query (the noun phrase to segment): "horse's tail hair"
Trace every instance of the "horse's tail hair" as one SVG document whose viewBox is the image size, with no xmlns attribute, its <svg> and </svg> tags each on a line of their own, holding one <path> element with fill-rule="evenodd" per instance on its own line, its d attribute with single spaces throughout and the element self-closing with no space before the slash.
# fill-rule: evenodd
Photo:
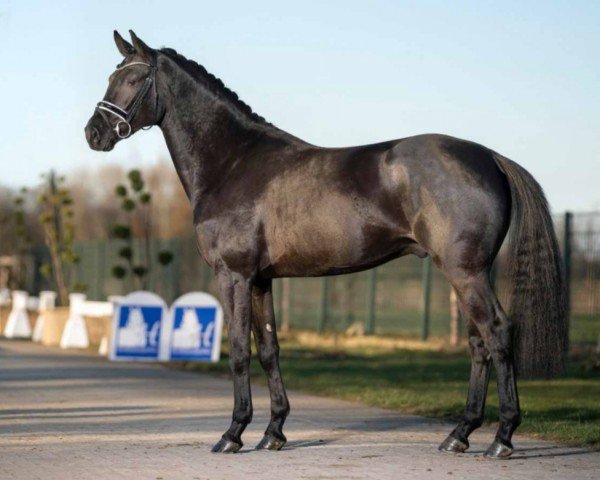
<svg viewBox="0 0 600 480">
<path fill-rule="evenodd" d="M 509 260 L 509 274 L 512 281 L 509 317 L 513 326 L 513 348 L 517 371 L 520 377 L 542 377 L 547 378 L 557 375 L 563 370 L 567 354 L 568 344 L 568 302 L 559 247 L 546 198 L 541 187 L 529 172 L 511 160 L 496 154 L 496 161 L 508 180 L 511 196 L 511 222 L 508 252 Z"/>
</svg>

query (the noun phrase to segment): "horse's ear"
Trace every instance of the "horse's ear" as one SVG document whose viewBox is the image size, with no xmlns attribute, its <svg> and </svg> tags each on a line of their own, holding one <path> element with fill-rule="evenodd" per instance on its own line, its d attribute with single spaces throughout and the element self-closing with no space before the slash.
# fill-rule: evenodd
<svg viewBox="0 0 600 480">
<path fill-rule="evenodd" d="M 129 31 L 135 52 L 143 58 L 148 61 L 153 61 L 154 51 L 148 46 L 140 39 L 136 35 L 132 30 Z"/>
<path fill-rule="evenodd" d="M 121 36 L 118 31 L 114 30 L 114 39 L 117 47 L 120 53 L 125 57 L 132 55 L 135 51 L 134 47 Z"/>
</svg>

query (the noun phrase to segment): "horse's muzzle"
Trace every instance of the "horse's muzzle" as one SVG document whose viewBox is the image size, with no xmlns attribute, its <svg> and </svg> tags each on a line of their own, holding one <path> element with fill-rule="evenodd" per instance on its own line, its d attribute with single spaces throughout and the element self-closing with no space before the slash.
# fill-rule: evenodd
<svg viewBox="0 0 600 480">
<path fill-rule="evenodd" d="M 95 112 L 88 122 L 85 128 L 85 134 L 87 142 L 91 149 L 98 151 L 104 151 L 106 152 L 112 150 L 116 142 L 116 140 L 111 129 L 107 128 L 106 122 L 102 118 L 101 116 L 96 113 Z"/>
</svg>

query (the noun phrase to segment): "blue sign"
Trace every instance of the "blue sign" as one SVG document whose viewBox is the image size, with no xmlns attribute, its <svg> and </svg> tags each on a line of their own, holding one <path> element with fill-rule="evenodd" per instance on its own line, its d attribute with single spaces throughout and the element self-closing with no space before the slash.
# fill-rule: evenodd
<svg viewBox="0 0 600 480">
<path fill-rule="evenodd" d="M 163 333 L 163 328 L 162 324 L 166 306 L 161 298 L 149 292 L 134 292 L 121 300 L 115 309 L 114 332 L 110 357 L 114 360 L 145 360 L 154 361 L 159 359 L 161 340 Z"/>
<path fill-rule="evenodd" d="M 171 359 L 181 359 L 210 360 L 212 356 L 212 350 L 215 338 L 216 320 L 217 308 L 211 307 L 177 306 L 174 310 L 174 317 L 172 333 L 171 350 Z"/>
<path fill-rule="evenodd" d="M 137 306 L 123 306 L 120 311 L 119 326 L 115 333 L 116 351 L 116 355 L 122 355 L 144 357 L 158 357 L 162 312 L 162 308 L 153 306 L 151 307 Z"/>
<path fill-rule="evenodd" d="M 216 299 L 210 295 L 202 292 L 194 292 L 182 296 L 174 302 L 170 311 L 168 327 L 170 331 L 169 339 L 163 359 L 206 361 L 218 361 L 220 354 L 220 349 L 223 313 L 220 305 Z"/>
</svg>

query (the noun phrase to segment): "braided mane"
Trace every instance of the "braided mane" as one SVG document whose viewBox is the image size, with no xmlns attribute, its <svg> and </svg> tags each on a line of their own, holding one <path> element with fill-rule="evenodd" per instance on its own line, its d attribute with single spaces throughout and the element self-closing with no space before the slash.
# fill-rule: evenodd
<svg viewBox="0 0 600 480">
<path fill-rule="evenodd" d="M 228 100 L 232 103 L 242 112 L 247 115 L 252 119 L 263 123 L 267 123 L 263 117 L 252 111 L 251 107 L 241 100 L 238 95 L 226 86 L 223 81 L 207 71 L 203 66 L 192 60 L 188 59 L 171 48 L 161 48 L 159 51 L 173 60 L 188 73 L 194 78 L 201 82 L 214 93 Z"/>
</svg>

